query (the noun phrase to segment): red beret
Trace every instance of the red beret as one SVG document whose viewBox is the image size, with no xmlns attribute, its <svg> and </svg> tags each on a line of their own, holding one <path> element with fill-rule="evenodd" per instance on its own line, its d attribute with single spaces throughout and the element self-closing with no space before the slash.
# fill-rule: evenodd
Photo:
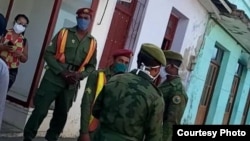
<svg viewBox="0 0 250 141">
<path fill-rule="evenodd" d="M 93 13 L 92 9 L 88 8 L 81 8 L 77 10 L 76 14 L 78 15 L 83 14 L 87 14 L 91 16 L 92 16 L 92 11 Z"/>
<path fill-rule="evenodd" d="M 119 49 L 115 50 L 115 52 L 113 53 L 113 57 L 121 56 L 125 56 L 129 58 L 131 58 L 133 56 L 133 52 L 131 50 L 125 49 Z"/>
</svg>

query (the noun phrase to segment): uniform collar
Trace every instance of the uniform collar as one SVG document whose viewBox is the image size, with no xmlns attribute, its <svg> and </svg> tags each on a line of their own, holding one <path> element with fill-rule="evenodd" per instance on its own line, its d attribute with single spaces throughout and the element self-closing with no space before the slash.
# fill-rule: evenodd
<svg viewBox="0 0 250 141">
<path fill-rule="evenodd" d="M 178 76 L 176 77 L 170 81 L 165 80 L 162 84 L 161 86 L 164 85 L 170 85 L 174 86 L 178 84 L 181 80 L 182 79 Z"/>
<path fill-rule="evenodd" d="M 71 28 L 68 28 L 69 31 L 75 33 L 77 32 L 77 26 L 75 26 Z M 87 36 L 89 37 L 93 37 L 88 31 Z"/>
<path fill-rule="evenodd" d="M 106 76 L 110 78 L 111 77 L 115 74 L 114 71 L 113 71 L 111 66 L 105 69 L 105 74 L 108 75 Z"/>
</svg>

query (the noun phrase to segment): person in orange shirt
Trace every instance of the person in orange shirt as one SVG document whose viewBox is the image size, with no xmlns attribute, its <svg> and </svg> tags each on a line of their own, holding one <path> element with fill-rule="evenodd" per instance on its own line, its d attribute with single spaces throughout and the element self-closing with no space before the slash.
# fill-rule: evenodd
<svg viewBox="0 0 250 141">
<path fill-rule="evenodd" d="M 23 14 L 19 14 L 15 17 L 13 27 L 10 29 L 8 29 L 6 34 L 1 38 L 0 45 L 0 56 L 6 63 L 9 69 L 9 77 L 10 81 L 9 82 L 8 89 L 10 89 L 15 81 L 18 72 L 18 68 L 20 63 L 25 63 L 28 59 L 28 44 L 26 39 L 23 34 L 26 28 L 29 23 L 29 20 L 27 16 Z"/>
</svg>

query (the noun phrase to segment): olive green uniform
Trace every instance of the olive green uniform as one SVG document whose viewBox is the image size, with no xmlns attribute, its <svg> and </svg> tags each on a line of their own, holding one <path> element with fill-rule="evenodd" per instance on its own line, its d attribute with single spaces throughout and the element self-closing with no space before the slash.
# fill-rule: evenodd
<svg viewBox="0 0 250 141">
<path fill-rule="evenodd" d="M 63 78 L 60 73 L 67 70 L 72 71 L 77 71 L 80 66 L 87 55 L 90 47 L 90 42 L 93 37 L 89 33 L 80 41 L 76 34 L 77 30 L 75 26 L 72 28 L 68 28 L 68 33 L 67 40 L 65 48 L 65 63 L 61 63 L 56 60 L 54 56 L 56 52 L 56 45 L 58 33 L 53 39 L 49 46 L 47 48 L 45 52 L 44 58 L 48 66 L 40 85 L 40 86 L 35 96 L 34 101 L 35 108 L 30 117 L 25 127 L 24 132 L 24 139 L 29 140 L 33 139 L 36 135 L 41 123 L 46 116 L 50 106 L 55 99 L 55 107 L 54 111 L 53 116 L 50 122 L 50 127 L 48 130 L 45 138 L 50 141 L 56 141 L 63 129 L 67 119 L 67 114 L 69 110 L 76 95 L 78 87 L 75 85 L 69 85 Z M 93 55 L 89 62 L 85 67 L 85 69 L 82 73 L 83 78 L 87 77 L 93 70 L 94 72 L 97 63 L 96 56 L 96 49 Z"/>
<path fill-rule="evenodd" d="M 113 70 L 112 72 L 112 67 L 109 67 L 109 68 L 93 71 L 88 77 L 88 79 L 85 87 L 85 91 L 82 99 L 81 108 L 80 133 L 80 134 L 84 133 L 82 134 L 88 133 L 88 130 L 90 118 L 92 112 L 91 111 L 92 107 L 95 97 L 97 89 L 98 77 L 99 72 L 104 72 L 104 73 L 106 77 L 106 81 L 108 81 L 114 74 Z"/>
<path fill-rule="evenodd" d="M 110 78 L 110 79 L 103 88 L 95 103 L 93 110 L 93 115 L 100 120 L 100 127 L 95 134 L 94 141 L 141 141 L 144 139 L 147 141 L 162 141 L 162 118 L 164 110 L 164 101 L 161 92 L 153 85 L 152 80 L 149 75 L 144 72 L 140 71 L 137 74 L 137 70 L 133 70 L 131 73 L 118 74 Z"/>
<path fill-rule="evenodd" d="M 180 124 L 182 116 L 184 112 L 188 99 L 185 89 L 181 81 L 181 78 L 179 77 L 176 78 L 170 81 L 164 81 L 159 87 L 160 90 L 162 91 L 165 103 L 165 109 L 163 119 L 163 141 L 171 141 L 172 139 L 173 129 L 173 125 L 177 125 Z"/>
</svg>

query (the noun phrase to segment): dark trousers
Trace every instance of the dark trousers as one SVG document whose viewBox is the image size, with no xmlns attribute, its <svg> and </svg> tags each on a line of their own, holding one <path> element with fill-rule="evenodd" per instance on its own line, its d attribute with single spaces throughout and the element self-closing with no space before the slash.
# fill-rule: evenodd
<svg viewBox="0 0 250 141">
<path fill-rule="evenodd" d="M 55 100 L 55 106 L 52 119 L 51 119 L 49 128 L 47 131 L 45 138 L 49 141 L 54 141 L 58 140 L 58 138 L 61 132 L 62 132 L 66 122 L 68 113 L 69 110 L 72 105 L 75 93 L 75 89 L 68 90 L 70 89 L 60 87 L 56 85 L 45 79 L 43 79 L 37 92 L 34 99 L 34 104 L 35 108 L 26 124 L 25 128 L 24 129 L 24 140 L 31 140 L 35 137 L 40 126 L 47 114 L 50 106 L 53 101 Z"/>
<path fill-rule="evenodd" d="M 18 71 L 18 68 L 13 68 L 15 69 L 9 69 L 9 81 L 8 90 L 11 88 L 14 83 L 15 82 Z"/>
</svg>

